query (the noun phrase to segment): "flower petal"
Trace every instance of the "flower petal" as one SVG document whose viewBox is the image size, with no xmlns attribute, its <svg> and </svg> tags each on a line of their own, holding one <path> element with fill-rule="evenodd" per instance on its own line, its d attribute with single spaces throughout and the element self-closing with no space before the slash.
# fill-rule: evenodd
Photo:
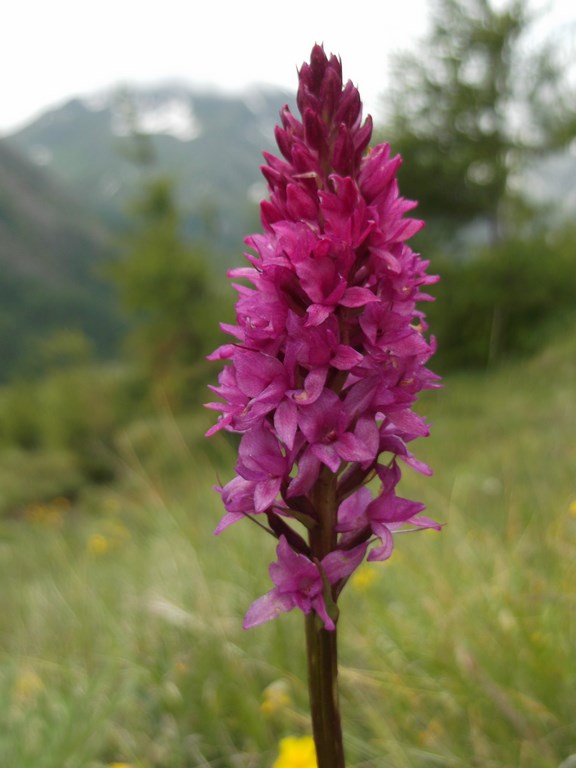
<svg viewBox="0 0 576 768">
<path fill-rule="evenodd" d="M 273 589 L 258 599 L 252 604 L 247 612 L 243 622 L 243 628 L 248 629 L 276 618 L 282 613 L 290 611 L 294 606 L 293 600 L 289 594 L 282 594 L 277 589 Z"/>
<path fill-rule="evenodd" d="M 386 525 L 382 524 L 374 524 L 373 527 L 374 534 L 380 539 L 382 546 L 373 548 L 369 553 L 367 559 L 369 561 L 382 561 L 388 559 L 392 554 L 394 546 L 394 541 L 392 533 Z"/>
</svg>

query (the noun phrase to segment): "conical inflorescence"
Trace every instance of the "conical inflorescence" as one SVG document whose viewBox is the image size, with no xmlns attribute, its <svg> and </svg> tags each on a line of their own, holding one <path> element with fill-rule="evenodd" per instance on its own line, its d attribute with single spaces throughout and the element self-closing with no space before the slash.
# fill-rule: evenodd
<svg viewBox="0 0 576 768">
<path fill-rule="evenodd" d="M 285 106 L 275 133 L 281 157 L 265 153 L 263 172 L 269 187 L 269 199 L 261 203 L 262 233 L 247 238 L 249 266 L 230 271 L 230 277 L 245 281 L 237 285 L 236 324 L 222 327 L 233 339 L 214 352 L 210 359 L 227 361 L 213 390 L 222 400 L 207 406 L 220 412 L 218 422 L 207 434 L 224 429 L 241 434 L 235 478 L 219 489 L 226 512 L 216 532 L 245 517 L 255 517 L 278 539 L 277 560 L 269 567 L 274 589 L 253 603 L 243 625 L 250 628 L 296 606 L 306 613 L 315 610 L 328 630 L 335 628 L 335 602 L 344 583 L 363 560 L 385 560 L 393 550 L 393 531 L 407 526 L 440 527 L 422 514 L 423 504 L 397 496 L 401 462 L 427 474 L 430 470 L 410 453 L 408 443 L 428 434 L 428 426 L 411 408 L 422 389 L 438 386 L 438 377 L 425 367 L 434 349 L 419 303 L 430 299 L 424 289 L 438 278 L 426 274 L 428 264 L 405 243 L 424 223 L 405 215 L 417 205 L 400 197 L 396 176 L 401 160 L 385 143 L 368 150 L 373 125 L 369 116 L 363 123 L 360 95 L 350 81 L 343 85 L 341 62 L 317 45 L 299 72 L 298 105 L 300 120 Z"/>
</svg>

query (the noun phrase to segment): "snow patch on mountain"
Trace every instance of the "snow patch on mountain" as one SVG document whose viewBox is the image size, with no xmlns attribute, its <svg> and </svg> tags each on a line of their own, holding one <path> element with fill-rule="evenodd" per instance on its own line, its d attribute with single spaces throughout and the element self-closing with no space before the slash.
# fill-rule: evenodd
<svg viewBox="0 0 576 768">
<path fill-rule="evenodd" d="M 49 148 L 41 144 L 37 144 L 32 146 L 28 152 L 28 155 L 32 162 L 39 166 L 47 166 L 52 162 L 53 154 Z"/>
<path fill-rule="evenodd" d="M 138 130 L 146 134 L 156 135 L 160 134 L 168 135 L 185 142 L 194 140 L 200 136 L 202 129 L 201 124 L 193 109 L 191 101 L 175 97 L 169 99 L 154 101 L 136 100 L 134 107 L 135 123 Z M 114 110 L 112 114 L 111 127 L 113 133 L 118 136 L 127 136 L 131 134 L 134 128 L 124 110 Z"/>
<path fill-rule="evenodd" d="M 104 110 L 110 108 L 112 99 L 111 94 L 109 90 L 101 90 L 90 94 L 82 96 L 81 101 L 85 108 L 93 112 L 99 112 Z"/>
<path fill-rule="evenodd" d="M 243 95 L 243 99 L 244 103 L 250 112 L 255 116 L 258 129 L 258 133 L 248 138 L 256 144 L 260 143 L 264 138 L 268 143 L 273 139 L 275 126 L 279 121 L 279 109 L 271 109 L 271 103 L 277 103 L 279 108 L 282 104 L 281 101 L 283 96 L 284 103 L 291 103 L 294 99 L 292 94 L 277 89 L 271 90 L 263 85 L 255 85 L 244 90 Z"/>
</svg>

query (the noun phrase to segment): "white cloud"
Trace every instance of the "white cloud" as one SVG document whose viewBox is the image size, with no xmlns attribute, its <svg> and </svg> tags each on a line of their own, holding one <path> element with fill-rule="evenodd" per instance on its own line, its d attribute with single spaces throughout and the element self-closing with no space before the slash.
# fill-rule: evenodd
<svg viewBox="0 0 576 768">
<path fill-rule="evenodd" d="M 291 0 L 285 4 L 259 0 L 239 2 L 196 3 L 191 0 L 165 0 L 161 3 L 131 0 L 101 0 L 90 5 L 72 0 L 52 0 L 48 3 L 24 0 L 9 3 L 3 11 L 3 43 L 0 52 L 0 71 L 13 77 L 3 92 L 0 129 L 9 127 L 39 110 L 72 95 L 84 94 L 121 82 L 156 82 L 166 79 L 178 79 L 194 83 L 216 85 L 225 90 L 237 90 L 257 81 L 296 89 L 296 68 L 308 58 L 313 42 L 324 42 L 327 49 L 341 56 L 346 76 L 355 82 L 371 108 L 385 84 L 388 56 L 396 47 L 409 45 L 415 34 L 424 30 L 425 0 L 407 0 L 390 11 L 391 3 L 362 0 Z"/>
<path fill-rule="evenodd" d="M 428 0 L 351 0 L 292 0 L 283 3 L 266 0 L 222 0 L 213 3 L 190 0 L 102 0 L 90 3 L 73 0 L 10 0 L 3 9 L 3 36 L 0 58 L 3 86 L 0 130 L 6 129 L 43 108 L 70 96 L 86 94 L 121 82 L 156 83 L 163 80 L 178 80 L 203 85 L 216 85 L 225 90 L 237 90 L 257 81 L 296 89 L 296 69 L 309 55 L 313 42 L 323 42 L 327 50 L 341 55 L 345 76 L 357 84 L 368 111 L 375 112 L 386 85 L 391 53 L 410 46 L 426 31 Z M 571 0 L 551 0 L 555 18 L 575 18 Z"/>
</svg>

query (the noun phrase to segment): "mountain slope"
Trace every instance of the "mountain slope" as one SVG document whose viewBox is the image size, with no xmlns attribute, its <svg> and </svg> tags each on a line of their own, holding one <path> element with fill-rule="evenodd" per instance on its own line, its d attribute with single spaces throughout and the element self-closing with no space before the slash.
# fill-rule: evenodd
<svg viewBox="0 0 576 768">
<path fill-rule="evenodd" d="M 42 171 L 32 165 L 9 146 L 0 141 L 0 349 L 2 353 L 1 379 L 24 362 L 37 342 L 58 330 L 82 331 L 101 353 L 109 352 L 117 340 L 121 324 L 111 287 L 97 275 L 99 267 L 112 258 L 113 253 L 106 230 L 94 221 L 80 206 Z"/>
<path fill-rule="evenodd" d="M 263 150 L 273 149 L 274 129 L 280 107 L 293 99 L 289 94 L 276 90 L 255 90 L 243 97 L 203 93 L 179 86 L 125 90 L 88 99 L 75 99 L 47 113 L 8 139 L 35 162 L 46 166 L 78 197 L 98 211 L 109 223 L 120 224 L 127 205 L 145 175 L 159 173 L 174 177 L 188 234 L 207 238 L 221 250 L 242 248 L 242 238 L 257 226 L 257 201 L 265 191 L 259 170 Z M 148 160 L 153 157 L 153 163 L 136 165 L 131 158 L 137 148 L 133 133 L 146 135 Z"/>
</svg>

